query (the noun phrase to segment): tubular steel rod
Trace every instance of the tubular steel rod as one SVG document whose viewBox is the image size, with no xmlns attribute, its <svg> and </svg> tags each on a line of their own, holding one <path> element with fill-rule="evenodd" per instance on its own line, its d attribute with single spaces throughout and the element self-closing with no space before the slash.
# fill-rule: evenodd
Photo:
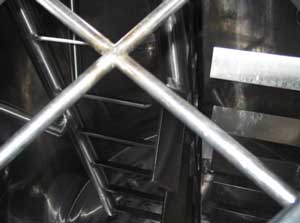
<svg viewBox="0 0 300 223">
<path fill-rule="evenodd" d="M 195 108 L 168 88 L 161 82 L 147 71 L 132 60 L 128 56 L 124 57 L 117 57 L 116 62 L 119 68 L 124 72 L 140 86 L 161 103 L 165 107 L 210 144 L 238 168 L 250 178 L 259 186 L 282 205 L 285 206 L 295 202 L 296 198 L 295 192 L 268 169 L 252 154 L 216 125 L 212 121 L 206 117 Z M 145 36 L 151 32 L 151 29 L 156 29 L 155 22 L 161 22 L 162 17 L 166 19 L 169 14 L 168 7 L 163 7 L 167 3 L 172 3 L 175 10 L 177 5 L 172 1 L 165 1 L 155 10 L 151 13 L 118 42 L 115 46 L 104 36 L 97 32 L 97 36 L 102 36 L 97 41 L 89 42 L 88 38 L 93 33 L 86 34 L 89 30 L 89 26 L 85 27 L 85 32 L 77 34 L 82 38 L 87 40 L 95 49 L 99 49 L 103 45 L 108 46 L 113 53 L 120 54 L 132 50 L 132 47 L 136 46 L 136 42 L 143 40 Z M 82 20 L 73 13 L 69 12 L 66 10 L 54 10 L 54 12 L 61 12 L 66 15 L 54 14 L 59 20 L 62 17 L 73 17 L 67 19 Z M 65 24 L 76 33 L 76 29 L 69 24 Z M 55 9 L 56 1 L 51 1 L 51 6 Z M 100 46 L 95 45 L 100 41 Z M 106 48 L 101 52 L 109 50 Z M 40 2 L 41 0 L 36 0 Z"/>
<path fill-rule="evenodd" d="M 105 55 L 98 60 L 79 77 L 76 81 L 71 84 L 60 94 L 54 99 L 45 107 L 29 122 L 12 136 L 12 137 L 3 144 L 0 149 L 0 169 L 4 167 L 18 155 L 24 148 L 27 145 L 35 139 L 39 135 L 52 123 L 66 110 L 78 100 L 99 80 L 108 72 L 113 68 L 111 55 Z"/>
<path fill-rule="evenodd" d="M 23 0 L 13 0 L 8 2 L 9 9 L 13 16 L 12 16 L 15 20 L 21 36 L 27 49 L 39 76 L 50 97 L 51 98 L 55 97 L 56 94 L 60 92 L 64 85 L 61 72 L 57 65 L 56 61 L 51 52 L 48 51 L 47 44 L 40 43 L 37 38 L 32 38 L 36 32 L 38 34 L 37 24 L 38 22 L 34 13 L 34 6 L 32 2 Z M 105 187 L 107 183 L 106 177 L 104 173 L 100 168 L 97 171 L 90 163 L 98 159 L 93 147 L 93 146 L 88 137 L 80 135 L 78 131 L 82 128 L 83 122 L 78 114 L 77 108 L 76 107 L 71 110 L 66 110 L 63 119 L 67 131 L 66 131 L 72 140 L 75 147 L 79 155 L 81 161 L 86 170 L 88 175 L 96 190 L 100 200 L 104 208 L 108 215 L 112 215 L 112 201 L 108 193 L 106 192 Z"/>
<path fill-rule="evenodd" d="M 146 141 L 142 142 L 134 141 L 126 139 L 119 138 L 110 136 L 103 135 L 98 133 L 95 133 L 87 131 L 82 131 L 81 133 L 87 136 L 101 139 L 114 142 L 117 143 L 123 144 L 131 146 L 146 148 L 155 149 L 155 145 L 150 143 Z"/>
<path fill-rule="evenodd" d="M 109 53 L 111 54 L 105 55 L 96 62 L 88 69 L 74 82 L 68 87 L 35 116 L 31 121 L 12 136 L 0 149 L 0 168 L 2 168 L 15 158 L 21 151 L 43 131 L 61 114 L 84 95 L 88 90 L 110 70 L 113 68 L 113 58 L 115 57 L 114 53 Z M 78 33 L 82 32 L 88 36 L 87 40 L 92 41 L 98 40 L 98 49 L 105 52 L 105 49 L 110 49 L 113 45 L 105 38 L 97 32 L 94 28 L 90 26 L 82 20 L 79 19 L 79 26 L 76 26 L 76 21 L 75 23 Z M 107 201 L 107 196 L 100 196 L 103 204 L 105 205 Z M 91 168 L 89 168 L 93 178 L 99 178 L 98 175 L 95 175 Z M 106 210 L 110 216 L 112 215 L 111 211 L 108 204 Z M 69 12 L 69 14 L 73 14 L 73 12 L 69 10 L 62 10 L 62 12 Z M 82 152 L 86 152 L 87 150 L 83 148 Z M 71 18 L 71 26 L 74 25 Z M 87 30 L 81 27 L 87 27 L 89 28 Z M 47 3 L 52 3 L 48 1 L 44 1 Z M 101 179 L 99 179 L 99 183 L 101 184 Z M 67 16 L 61 18 L 69 18 Z M 102 188 L 95 188 L 98 189 Z"/>
<path fill-rule="evenodd" d="M 153 105 L 150 104 L 147 104 L 131 101 L 119 99 L 114 98 L 110 98 L 96 95 L 86 94 L 83 98 L 97 101 L 106 102 L 120 105 L 132 107 L 144 109 L 149 108 Z"/>
<path fill-rule="evenodd" d="M 79 56 L 79 49 L 78 49 L 76 44 L 74 44 L 70 46 L 70 50 L 71 68 L 72 81 L 76 80 L 78 77 L 80 73 L 79 72 L 79 61 L 80 63 Z M 78 7 L 77 7 L 79 3 L 78 0 L 74 0 L 70 0 L 69 3 L 71 11 L 74 12 L 78 11 Z M 75 41 L 76 41 L 76 36 L 73 32 L 72 34 L 72 40 Z M 76 1 L 76 3 L 74 2 Z"/>
<path fill-rule="evenodd" d="M 66 110 L 82 97 L 92 86 L 114 67 L 115 54 L 112 52 L 103 56 L 99 59 L 90 67 L 75 81 L 71 84 L 46 106 L 28 123 L 18 131 L 0 147 L 0 169 L 4 167 L 14 159 L 17 155 L 21 153 L 26 146 L 30 143 L 39 135 Z M 87 40 L 90 42 L 97 43 L 98 47 L 101 51 L 110 50 L 113 45 L 110 41 L 66 7 L 58 1 L 36 0 L 52 13 L 57 15 L 56 12 L 58 12 L 59 19 L 65 21 L 68 26 L 73 28 Z M 152 19 L 147 19 L 152 25 L 147 27 L 155 28 L 160 24 L 153 25 Z M 182 0 L 170 0 L 169 3 L 174 5 L 174 2 L 186 2 Z M 174 7 L 166 14 L 171 14 L 180 7 Z M 162 3 L 164 7 L 169 9 L 168 4 Z M 151 33 L 152 30 L 148 30 L 144 33 Z M 160 8 L 159 13 L 164 10 Z M 73 20 L 73 16 L 78 19 Z M 159 19 L 157 20 L 161 22 L 163 20 Z M 145 23 L 145 19 L 141 22 Z"/>
<path fill-rule="evenodd" d="M 167 87 L 158 79 L 130 58 L 125 56 L 119 56 L 119 60 L 116 60 L 116 65 L 131 79 L 173 114 L 201 137 L 241 171 L 251 179 L 262 189 L 282 205 L 285 206 L 289 205 L 295 202 L 296 198 L 296 193 L 287 185 L 273 173 L 257 158 L 245 148 L 212 121 L 201 113 L 194 107 Z"/>
<path fill-rule="evenodd" d="M 164 0 L 160 5 L 147 16 L 137 25 L 123 37 L 116 43 L 114 51 L 119 54 L 128 53 L 135 49 L 137 45 L 141 42 L 158 27 L 158 24 L 160 24 L 171 15 L 175 13 L 179 9 L 186 3 L 189 1 L 187 0 Z"/>
<path fill-rule="evenodd" d="M 295 192 L 270 171 L 252 154 L 225 132 L 191 105 L 168 88 L 160 81 L 138 64 L 125 55 L 118 55 L 132 49 L 137 44 L 159 24 L 154 24 L 163 20 L 161 17 L 166 17 L 167 12 L 163 10 L 158 10 L 160 17 L 152 14 L 153 21 L 148 16 L 136 27 L 113 47 L 110 41 L 101 35 L 85 22 L 78 17 L 77 20 L 73 20 L 74 14 L 68 10 L 64 12 L 62 8 L 54 7 L 60 2 L 44 0 L 36 0 L 41 4 L 45 3 L 47 9 L 52 13 L 57 15 L 61 14 L 58 18 L 79 35 L 88 42 L 96 49 L 101 52 L 106 52 L 111 50 L 111 52 L 105 55 L 91 68 L 80 78 L 55 99 L 32 120 L 28 125 L 23 128 L 3 146 L 0 152 L 0 162 L 3 163 L 8 160 L 11 160 L 8 148 L 12 148 L 13 152 L 18 151 L 18 147 L 22 147 L 32 141 L 37 134 L 54 120 L 52 117 L 56 117 L 83 95 L 82 92 L 99 80 L 103 73 L 110 70 L 114 60 L 119 68 L 129 76 L 133 80 L 163 105 L 167 109 L 203 138 L 251 179 L 277 201 L 284 206 L 294 203 L 296 199 Z M 163 3 L 170 3 L 186 2 L 181 1 L 170 0 Z M 178 7 L 173 7 L 170 14 L 175 11 Z M 144 23 L 144 27 L 139 25 Z M 95 78 L 88 78 L 92 76 Z M 159 13 L 164 12 L 164 14 Z"/>
<path fill-rule="evenodd" d="M 56 0 L 53 1 L 49 0 L 35 0 L 40 4 L 56 17 L 59 20 L 94 48 L 98 53 L 104 53 L 110 51 L 114 45 L 110 40 L 105 37 L 81 18 L 73 12 L 67 7 L 62 3 Z M 159 24 L 176 11 L 184 5 L 188 0 L 168 0 L 163 2 L 147 16 L 136 26 L 123 37 L 116 45 L 114 49 L 114 53 L 127 53 L 131 51 L 142 41 L 157 28 Z"/>
<path fill-rule="evenodd" d="M 84 33 L 84 40 L 93 45 L 98 52 L 104 52 L 109 51 L 112 46 L 111 42 L 94 28 L 69 9 L 69 8 L 59 1 L 43 0 L 35 0 L 40 4 L 64 24 L 68 27 L 75 33 L 82 36 L 83 36 Z"/>
<path fill-rule="evenodd" d="M 36 35 L 34 36 L 37 40 L 47 42 L 61 43 L 65 44 L 80 45 L 86 45 L 88 44 L 84 42 L 79 40 L 73 39 L 67 39 L 54 37 L 42 36 Z"/>
<path fill-rule="evenodd" d="M 29 122 L 32 118 L 31 116 L 21 111 L 4 104 L 0 103 L 0 112 L 14 118 L 24 122 Z M 58 137 L 60 136 L 64 133 L 66 125 L 65 126 L 66 122 L 64 122 L 63 125 L 53 125 L 49 126 L 46 132 L 50 134 Z"/>
</svg>

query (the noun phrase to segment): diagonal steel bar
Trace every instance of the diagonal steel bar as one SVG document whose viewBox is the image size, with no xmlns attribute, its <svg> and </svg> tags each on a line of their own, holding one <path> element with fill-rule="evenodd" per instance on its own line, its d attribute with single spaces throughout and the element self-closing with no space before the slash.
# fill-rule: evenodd
<svg viewBox="0 0 300 223">
<path fill-rule="evenodd" d="M 77 82 L 77 85 L 74 83 L 67 88 L 62 94 L 54 100 L 37 115 L 28 125 L 21 129 L 9 140 L 0 148 L 0 168 L 6 165 L 18 155 L 24 148 L 28 144 L 36 137 L 51 123 L 56 119 L 56 117 L 67 109 L 81 97 L 106 73 L 113 68 L 113 61 L 111 56 L 107 55 L 98 60 L 94 65 L 83 73 Z M 103 186 L 101 180 L 94 170 L 90 168 L 89 162 L 92 162 L 90 155 L 86 149 L 89 145 L 88 141 L 80 135 L 76 134 L 76 130 L 72 128 L 70 132 L 73 137 L 79 143 L 80 151 L 84 153 L 88 163 L 86 165 L 93 180 L 96 181 L 96 185 L 100 184 L 100 188 L 96 187 L 99 191 L 100 198 L 108 214 L 112 215 L 110 203 L 102 190 Z M 77 27 L 79 32 L 85 32 L 86 34 L 90 34 L 87 39 L 90 41 L 98 41 L 96 48 L 97 49 L 105 53 L 105 49 L 109 49 L 113 46 L 110 42 L 94 29 L 82 20 L 78 19 L 79 23 Z M 166 12 L 166 8 L 168 10 L 179 8 L 177 4 L 168 4 L 164 4 L 156 11 L 160 13 L 151 13 L 157 21 L 162 21 L 161 14 Z M 153 28 L 153 29 L 159 24 L 156 22 L 152 18 L 152 24 L 148 22 L 148 27 Z M 63 6 L 65 6 L 59 2 L 55 2 Z M 181 3 L 185 1 L 180 0 Z M 176 3 L 174 0 L 171 2 Z M 52 3 L 49 0 L 48 3 Z M 63 11 L 67 12 L 69 11 L 65 10 Z M 173 12 L 170 11 L 169 14 Z"/>
<path fill-rule="evenodd" d="M 15 20 L 16 24 L 28 52 L 39 77 L 42 83 L 51 99 L 55 97 L 57 93 L 61 91 L 65 85 L 63 80 L 61 79 L 62 75 L 52 54 L 52 53 L 47 50 L 47 46 L 43 44 L 37 39 L 35 37 L 38 32 L 38 25 L 36 19 L 37 17 L 34 12 L 35 3 L 31 1 L 17 0 L 10 0 L 7 4 L 13 19 Z M 108 215 L 113 215 L 114 208 L 114 204 L 109 193 L 105 189 L 108 184 L 106 176 L 102 168 L 95 169 L 91 163 L 98 158 L 92 143 L 88 137 L 80 134 L 80 130 L 83 126 L 85 122 L 80 118 L 78 108 L 74 107 L 65 111 L 64 120 L 64 124 L 66 132 L 72 141 L 75 148 L 91 182 L 94 186 L 100 201 L 102 204 L 104 209 Z"/>
<path fill-rule="evenodd" d="M 166 0 L 164 1 L 146 17 L 115 44 L 112 43 L 109 39 L 104 36 L 80 17 L 70 10 L 69 8 L 59 1 L 55 0 L 35 0 L 51 13 L 59 20 L 84 40 L 98 52 L 102 54 L 109 51 L 113 48 L 114 53 L 118 54 L 127 53 L 131 51 L 150 34 L 167 18 L 172 14 L 182 7 L 188 0 Z"/>
<path fill-rule="evenodd" d="M 21 121 L 25 122 L 29 122 L 31 119 L 32 118 L 31 115 L 29 115 L 11 106 L 5 105 L 7 104 L 0 103 L 0 113 L 2 113 Z M 65 131 L 67 126 L 66 123 L 67 123 L 64 119 L 63 121 L 62 119 L 61 124 L 57 125 L 58 124 L 49 126 L 47 130 L 46 131 L 47 133 L 52 135 L 58 137 L 62 136 Z"/>
<path fill-rule="evenodd" d="M 98 81 L 107 73 L 114 68 L 115 53 L 111 52 L 103 56 L 99 59 L 90 67 L 75 81 L 70 85 L 46 106 L 29 122 L 17 132 L 0 147 L 0 169 L 4 167 L 12 161 L 16 156 L 22 152 L 24 148 L 53 123 L 56 119 L 58 117 L 84 95 Z M 188 0 L 170 0 L 166 3 L 163 3 L 147 17 L 141 22 L 148 28 L 140 38 L 133 34 L 127 35 L 126 39 L 127 45 L 132 49 L 139 43 L 135 42 L 133 46 L 129 44 L 130 40 L 129 36 L 140 42 L 143 38 L 154 30 L 164 18 L 173 13 Z M 85 33 L 86 40 L 97 43 L 94 45 L 98 51 L 103 52 L 110 50 L 113 45 L 110 41 L 103 36 L 77 16 L 79 21 L 75 22 L 70 18 L 71 26 L 75 26 L 78 33 Z M 61 11 L 57 11 L 63 14 L 65 16 L 60 18 L 67 21 L 68 15 L 75 14 L 66 7 Z M 39 3 L 49 5 L 54 2 L 61 6 L 65 6 L 57 1 L 46 1 L 38 0 Z M 134 33 L 140 30 L 135 28 L 136 31 L 130 33 Z M 143 28 L 142 24 L 137 26 Z M 151 19 L 152 16 L 155 20 Z M 67 13 L 62 13 L 64 11 Z"/>
<path fill-rule="evenodd" d="M 295 192 L 270 171 L 252 154 L 191 105 L 168 88 L 151 74 L 127 56 L 121 54 L 132 49 L 140 41 L 153 30 L 144 29 L 144 26 L 139 26 L 127 35 L 114 46 L 104 37 L 97 32 L 82 20 L 79 26 L 75 28 L 71 25 L 79 25 L 71 18 L 75 16 L 72 12 L 68 11 L 63 14 L 70 19 L 71 24 L 65 23 L 67 25 L 88 42 L 99 52 L 108 52 L 97 63 L 99 68 L 98 72 L 102 74 L 110 69 L 114 63 L 139 85 L 198 134 L 206 140 L 238 168 L 254 181 L 259 186 L 281 204 L 285 206 L 295 202 L 296 198 Z M 33 140 L 32 135 L 38 135 L 39 130 L 46 127 L 54 120 L 46 121 L 42 119 L 50 120 L 51 118 L 45 116 L 49 110 L 57 110 L 50 113 L 51 116 L 60 115 L 56 113 L 62 113 L 65 108 L 71 106 L 82 94 L 77 93 L 70 98 L 64 95 L 72 96 L 70 95 L 76 92 L 77 84 L 79 87 L 79 92 L 85 91 L 79 86 L 91 87 L 83 84 L 82 78 L 75 82 L 53 101 L 58 108 L 54 109 L 53 102 L 38 114 L 36 119 L 32 121 L 27 126 L 32 126 L 38 119 L 44 123 L 37 129 L 25 127 L 18 132 L 1 149 L 0 154 L 0 164 L 2 160 L 1 156 L 4 150 L 15 144 L 21 147 Z M 146 17 L 141 23 L 152 29 L 156 28 L 158 24 L 149 22 Z M 36 0 L 41 4 L 44 2 L 50 3 L 56 1 L 48 1 Z M 30 134 L 21 134 L 24 129 Z M 93 76 L 86 72 L 84 77 Z M 164 21 L 162 19 L 155 17 L 159 22 Z M 167 1 L 173 3 L 178 1 L 172 0 Z M 31 136 L 30 140 L 23 139 Z M 24 142 L 18 143 L 19 138 Z M 15 151 L 19 148 L 14 146 Z M 132 37 L 136 41 L 131 41 Z M 105 66 L 101 70 L 100 66 Z M 19 133 L 23 137 L 18 137 Z M 49 12 L 56 13 L 53 10 Z M 134 33 L 140 33 L 138 36 Z M 101 79 L 95 78 L 95 81 Z M 165 17 L 166 13 L 161 16 Z M 95 44 L 98 40 L 99 44 Z M 60 16 L 59 19 L 64 19 Z"/>
<path fill-rule="evenodd" d="M 99 80 L 108 72 L 113 68 L 111 55 L 105 55 L 98 60 L 79 77 L 76 81 L 71 84 L 58 96 L 54 99 L 36 115 L 33 118 L 33 119 L 24 126 L 2 145 L 0 149 L 0 169 L 4 167 L 8 164 L 30 143 L 58 118 L 66 110 L 78 100 Z"/>
<path fill-rule="evenodd" d="M 295 193 L 290 187 L 283 182 L 274 174 L 259 160 L 251 153 L 225 132 L 191 105 L 168 88 L 161 82 L 146 70 L 128 56 L 122 56 L 128 52 L 150 32 L 148 27 L 153 27 L 157 20 L 162 21 L 162 17 L 166 19 L 166 12 L 159 7 L 155 11 L 160 13 L 154 14 L 152 13 L 120 40 L 117 44 L 113 45 L 108 39 L 94 29 L 91 31 L 90 26 L 83 22 L 81 18 L 75 14 L 70 12 L 67 7 L 57 1 L 41 0 L 36 0 L 44 6 L 47 1 L 46 8 L 51 8 L 53 14 L 97 50 L 103 53 L 109 50 L 117 55 L 122 55 L 115 58 L 116 65 L 134 81 L 158 101 L 167 109 L 209 143 L 232 163 L 272 197 L 284 206 L 288 205 L 294 202 L 296 198 Z M 93 40 L 89 40 L 89 36 L 96 36 L 100 37 L 97 41 Z M 165 1 L 162 5 L 168 2 L 176 2 L 174 1 Z M 82 26 L 79 32 L 77 26 Z M 67 18 L 65 21 L 61 18 Z M 76 21 L 76 27 L 73 26 Z"/>
<path fill-rule="evenodd" d="M 253 181 L 263 190 L 282 205 L 285 206 L 289 205 L 295 202 L 296 198 L 296 194 L 293 189 L 280 179 L 271 171 L 254 155 L 208 118 L 188 102 L 179 96 L 153 75 L 144 68 L 129 57 L 120 55 L 116 61 L 116 65 L 131 79 L 155 99 L 164 107 L 185 124 L 192 130 L 201 137 L 221 154 L 236 167 Z"/>
</svg>

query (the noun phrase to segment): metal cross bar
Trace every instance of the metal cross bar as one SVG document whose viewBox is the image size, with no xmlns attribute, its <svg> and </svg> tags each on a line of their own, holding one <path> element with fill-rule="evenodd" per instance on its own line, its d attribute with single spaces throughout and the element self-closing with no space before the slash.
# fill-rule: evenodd
<svg viewBox="0 0 300 223">
<path fill-rule="evenodd" d="M 133 107 L 142 109 L 146 109 L 151 107 L 153 105 L 151 104 L 138 102 L 126 100 L 119 99 L 115 98 L 99 96 L 98 95 L 86 94 L 83 98 L 92 100 L 96 101 L 103 102 L 111 103 L 126 106 Z"/>
<path fill-rule="evenodd" d="M 110 49 L 117 57 L 114 58 L 117 66 L 141 87 L 145 90 L 178 118 L 182 121 L 203 138 L 250 178 L 259 186 L 282 205 L 287 205 L 293 203 L 296 199 L 294 191 L 263 165 L 263 163 L 226 133 L 191 105 L 168 88 L 161 82 L 146 70 L 125 54 L 130 51 L 142 40 L 149 34 L 157 22 L 161 22 L 165 18 L 168 7 L 164 8 L 163 5 L 172 2 L 175 6 L 177 1 L 165 1 L 155 10 L 119 41 L 115 45 L 100 33 L 92 29 L 75 14 L 70 12 L 64 5 L 56 1 L 42 0 L 37 0 L 55 16 L 64 23 L 79 36 L 84 39 L 99 52 L 106 52 Z M 97 40 L 88 38 L 91 36 L 99 36 Z M 77 26 L 81 26 L 80 31 Z M 66 20 L 61 19 L 66 17 Z"/>
<path fill-rule="evenodd" d="M 32 119 L 31 115 L 29 115 L 17 109 L 12 107 L 5 104 L 0 103 L 0 113 L 3 113 L 8 115 L 9 116 L 17 119 L 24 122 L 28 122 Z M 67 125 L 66 126 L 67 122 L 65 119 L 65 116 L 63 116 L 63 120 L 61 120 L 59 125 L 57 124 L 52 125 L 47 128 L 46 132 L 50 134 L 58 137 L 62 136 L 66 129 Z"/>
<path fill-rule="evenodd" d="M 282 205 L 285 206 L 294 203 L 296 199 L 296 195 L 294 191 L 273 173 L 256 157 L 207 117 L 200 112 L 192 105 L 168 88 L 159 80 L 144 68 L 128 57 L 124 56 L 120 56 L 116 62 L 117 66 L 130 78 L 146 91 L 175 116 L 201 137 L 241 171 L 251 179 L 262 189 Z"/>
<path fill-rule="evenodd" d="M 36 38 L 32 38 L 38 31 L 37 25 L 34 12 L 34 2 L 19 0 L 13 0 L 8 2 L 8 6 L 16 23 L 28 52 L 39 77 L 50 98 L 54 98 L 63 88 L 65 86 L 64 82 L 61 78 L 62 74 L 55 61 L 51 52 L 47 52 L 47 46 L 39 42 Z M 66 128 L 66 132 L 71 139 L 82 163 L 92 183 L 95 187 L 95 189 L 104 209 L 108 215 L 112 215 L 114 210 L 114 202 L 112 201 L 110 196 L 105 189 L 107 183 L 107 179 L 104 172 L 101 168 L 96 169 L 92 166 L 91 162 L 98 158 L 89 137 L 85 136 L 80 133 L 80 129 L 83 125 L 83 121 L 79 115 L 78 109 L 75 106 L 74 108 L 66 110 L 63 116 L 65 121 Z"/>
<path fill-rule="evenodd" d="M 134 61 L 125 53 L 129 52 L 149 34 L 166 18 L 173 13 L 184 4 L 187 0 L 171 0 L 165 1 L 155 10 L 126 35 L 115 45 L 61 3 L 55 0 L 36 0 L 41 4 L 82 38 L 90 44 L 99 52 L 105 54 L 59 95 L 37 115 L 33 120 L 20 130 L 1 147 L 0 152 L 0 167 L 4 166 L 23 150 L 24 146 L 28 144 L 59 116 L 66 109 L 76 102 L 78 99 L 109 71 L 115 66 L 119 68 L 160 103 L 216 149 L 240 170 L 250 178 L 267 193 L 284 206 L 294 203 L 296 199 L 296 193 L 269 170 L 252 154 L 225 132 L 190 104 L 164 85 L 163 83 Z"/>
<path fill-rule="evenodd" d="M 116 56 L 115 51 L 104 55 L 85 71 L 81 74 L 79 78 L 71 84 L 46 106 L 26 125 L 18 131 L 0 147 L 0 169 L 4 167 L 14 159 L 20 152 L 49 126 L 60 115 L 77 101 L 98 81 L 107 73 L 114 68 L 114 63 Z M 64 23 L 71 27 L 75 33 L 84 35 L 87 42 L 92 42 L 97 50 L 98 51 L 103 53 L 109 51 L 114 45 L 105 37 L 74 13 L 67 7 L 59 1 L 37 0 L 37 2 L 64 21 Z M 143 20 L 125 36 L 124 40 L 126 44 L 126 46 L 131 48 L 131 50 L 149 34 L 166 18 L 182 6 L 187 0 L 170 0 L 163 3 Z M 144 31 L 142 36 L 138 37 L 135 33 L 144 30 L 144 27 L 150 28 Z M 130 41 L 130 36 L 135 39 L 138 43 Z M 131 42 L 133 45 L 127 44 Z"/>
</svg>

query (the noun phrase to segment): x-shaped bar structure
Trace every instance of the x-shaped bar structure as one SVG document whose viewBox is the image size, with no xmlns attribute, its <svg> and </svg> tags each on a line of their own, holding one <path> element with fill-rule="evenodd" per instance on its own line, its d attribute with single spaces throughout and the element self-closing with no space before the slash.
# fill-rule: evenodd
<svg viewBox="0 0 300 223">
<path fill-rule="evenodd" d="M 22 152 L 24 148 L 51 125 L 54 121 L 76 102 L 103 77 L 111 70 L 116 67 L 121 70 L 131 79 L 192 130 L 214 148 L 236 167 L 251 179 L 263 190 L 283 206 L 287 206 L 294 203 L 297 199 L 296 192 L 286 184 L 273 173 L 256 157 L 192 105 L 174 92 L 152 74 L 140 65 L 129 56 L 129 53 L 150 34 L 167 18 L 183 6 L 189 0 L 165 0 L 136 26 L 115 44 L 111 42 L 104 36 L 68 8 L 58 0 L 35 0 L 40 4 L 75 33 L 83 39 L 99 53 L 103 55 L 97 61 L 86 70 L 71 84 L 46 106 L 29 122 L 17 132 L 0 147 L 0 169 L 9 164 L 16 156 Z"/>
</svg>

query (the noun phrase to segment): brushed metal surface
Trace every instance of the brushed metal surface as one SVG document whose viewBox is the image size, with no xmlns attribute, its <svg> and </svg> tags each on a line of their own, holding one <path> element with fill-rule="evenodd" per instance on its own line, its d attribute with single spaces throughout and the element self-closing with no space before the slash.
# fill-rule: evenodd
<svg viewBox="0 0 300 223">
<path fill-rule="evenodd" d="M 238 50 L 215 47 L 213 53 L 212 63 L 210 77 L 213 78 L 240 82 L 267 86 L 287 89 L 300 91 L 300 58 L 296 57 L 284 56 L 279 55 L 256 52 Z"/>
<path fill-rule="evenodd" d="M 248 111 L 238 110 L 233 109 L 224 107 L 214 106 L 213 110 L 212 119 L 216 123 L 227 132 L 233 135 L 238 136 L 262 140 L 272 142 L 299 147 L 300 147 L 300 120 L 298 119 L 272 115 Z"/>
</svg>

